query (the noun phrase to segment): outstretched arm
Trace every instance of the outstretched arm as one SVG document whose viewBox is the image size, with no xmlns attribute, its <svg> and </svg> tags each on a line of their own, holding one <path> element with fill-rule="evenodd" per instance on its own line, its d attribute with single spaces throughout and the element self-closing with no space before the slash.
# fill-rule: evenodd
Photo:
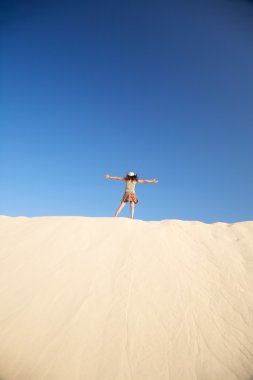
<svg viewBox="0 0 253 380">
<path fill-rule="evenodd" d="M 125 180 L 124 179 L 123 177 L 118 177 L 107 175 L 103 176 L 107 179 L 121 180 Z"/>
<path fill-rule="evenodd" d="M 159 181 L 156 179 L 152 179 L 154 180 L 138 180 L 137 184 L 138 183 L 156 183 Z"/>
</svg>

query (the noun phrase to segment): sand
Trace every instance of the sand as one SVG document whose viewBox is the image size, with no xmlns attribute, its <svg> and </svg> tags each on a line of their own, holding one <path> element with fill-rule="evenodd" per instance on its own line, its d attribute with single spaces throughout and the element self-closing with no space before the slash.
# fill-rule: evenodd
<svg viewBox="0 0 253 380">
<path fill-rule="evenodd" d="M 14 217 L 0 216 L 0 380 L 199 380 L 253 380 L 253 222 L 204 224 L 200 222 L 172 220 L 149 222 L 124 218 L 52 217 Z"/>
</svg>

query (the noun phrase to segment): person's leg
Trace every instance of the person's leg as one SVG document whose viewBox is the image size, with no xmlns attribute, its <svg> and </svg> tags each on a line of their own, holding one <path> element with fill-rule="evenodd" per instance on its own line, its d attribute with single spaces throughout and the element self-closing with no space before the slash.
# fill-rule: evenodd
<svg viewBox="0 0 253 380">
<path fill-rule="evenodd" d="M 134 208 L 135 204 L 132 200 L 130 203 L 131 211 L 131 217 L 133 220 L 134 214 Z"/>
<path fill-rule="evenodd" d="M 126 204 L 126 202 L 122 202 L 116 212 L 114 216 L 117 217 L 117 216 Z"/>
</svg>

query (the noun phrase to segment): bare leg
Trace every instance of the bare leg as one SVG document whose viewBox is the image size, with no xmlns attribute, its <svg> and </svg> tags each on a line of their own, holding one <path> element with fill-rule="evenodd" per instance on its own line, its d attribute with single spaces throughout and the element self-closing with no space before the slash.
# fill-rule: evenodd
<svg viewBox="0 0 253 380">
<path fill-rule="evenodd" d="M 134 208 L 135 204 L 132 200 L 130 203 L 131 211 L 131 217 L 133 220 L 134 214 Z"/>
<path fill-rule="evenodd" d="M 123 208 L 125 206 L 126 202 L 122 202 L 116 212 L 114 216 L 117 217 L 117 216 Z"/>
</svg>

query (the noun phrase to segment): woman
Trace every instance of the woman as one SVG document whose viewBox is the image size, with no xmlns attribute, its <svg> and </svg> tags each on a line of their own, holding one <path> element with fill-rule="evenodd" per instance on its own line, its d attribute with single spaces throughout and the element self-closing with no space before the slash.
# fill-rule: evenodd
<svg viewBox="0 0 253 380">
<path fill-rule="evenodd" d="M 109 175 L 105 175 L 106 180 L 107 179 L 113 179 L 118 180 L 125 181 L 125 192 L 122 198 L 121 203 L 114 216 L 117 217 L 120 212 L 129 200 L 130 203 L 131 213 L 131 217 L 133 220 L 134 214 L 134 205 L 138 203 L 138 199 L 135 193 L 135 185 L 138 183 L 157 183 L 158 181 L 157 179 L 149 180 L 139 180 L 137 174 L 133 172 L 128 172 L 130 173 L 127 173 L 126 177 L 114 177 Z"/>
</svg>

